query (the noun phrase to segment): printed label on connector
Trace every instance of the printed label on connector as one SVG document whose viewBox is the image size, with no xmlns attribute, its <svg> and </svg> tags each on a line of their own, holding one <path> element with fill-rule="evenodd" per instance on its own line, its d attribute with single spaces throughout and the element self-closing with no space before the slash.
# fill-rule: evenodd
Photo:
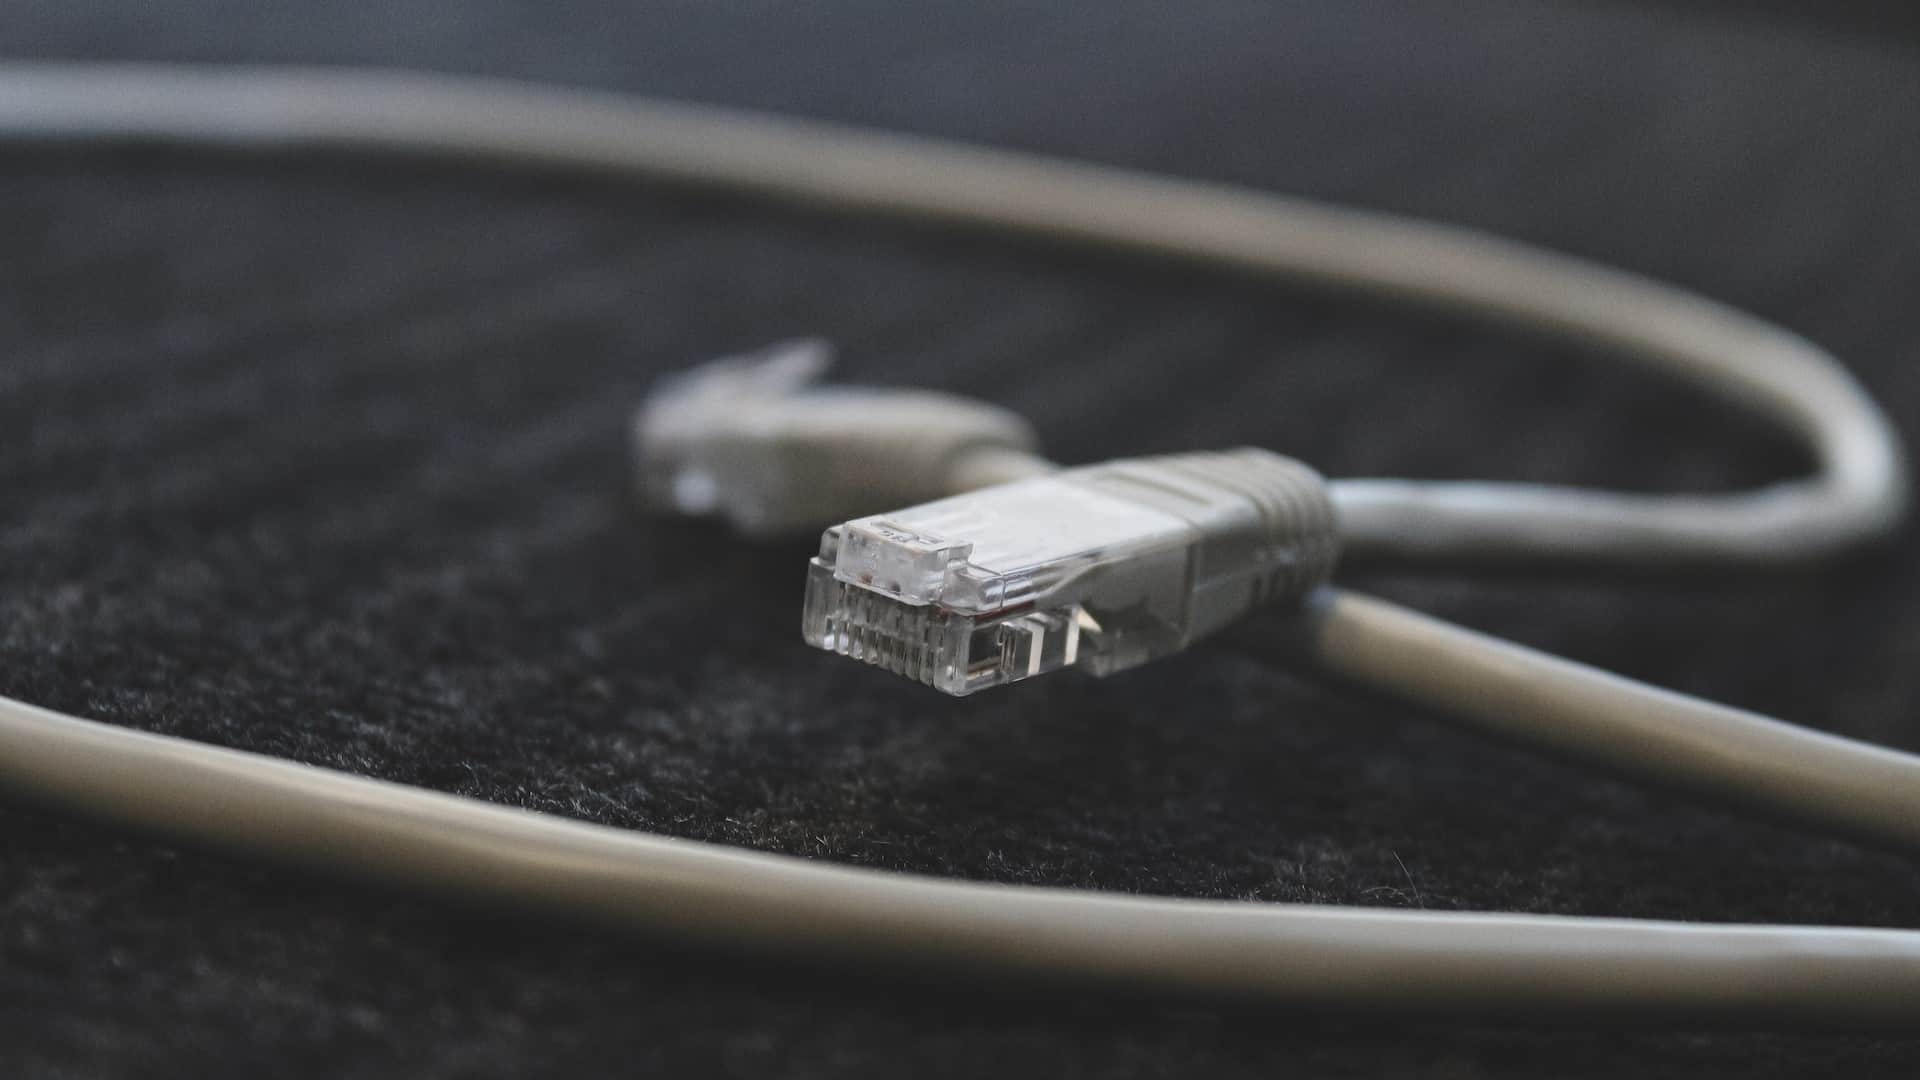
<svg viewBox="0 0 1920 1080">
<path fill-rule="evenodd" d="M 973 547 L 972 543 L 949 541 L 884 520 L 866 519 L 845 525 L 837 556 L 836 575 L 841 580 L 866 587 L 911 604 L 929 604 L 941 595 L 953 567 L 964 564 Z"/>
</svg>

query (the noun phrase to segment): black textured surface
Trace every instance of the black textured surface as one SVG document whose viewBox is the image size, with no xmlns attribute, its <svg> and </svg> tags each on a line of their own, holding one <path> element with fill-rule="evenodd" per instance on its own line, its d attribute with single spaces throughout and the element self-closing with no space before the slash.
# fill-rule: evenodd
<svg viewBox="0 0 1920 1080">
<path fill-rule="evenodd" d="M 0 149 L 0 692 L 89 716 L 611 824 L 838 861 L 956 876 L 1194 896 L 1711 919 L 1920 926 L 1920 873 L 1910 861 L 1603 779 L 1212 647 L 1106 683 L 1062 676 L 960 703 L 803 648 L 795 632 L 803 544 L 756 548 L 708 528 L 643 520 L 626 499 L 623 416 L 661 371 L 798 332 L 839 340 L 849 379 L 934 385 L 994 398 L 1031 415 L 1063 460 L 1255 441 L 1345 475 L 1499 476 L 1673 490 L 1757 482 L 1801 466 L 1792 448 L 1666 384 L 1523 339 L 1206 274 L 662 191 L 339 159 L 259 160 Z M 1735 24 L 1718 12 L 1514 2 L 1185 6 L 784 5 L 340 6 L 188 2 L 13 4 L 0 11 L 0 52 L 14 55 L 366 62 L 512 74 L 815 114 L 1315 195 L 1487 227 L 1670 278 L 1774 317 L 1841 351 L 1909 433 L 1919 431 L 1920 58 L 1870 14 Z M 0 1058 L 26 1076 L 185 1074 L 215 1063 L 310 1075 L 512 1075 L 529 1072 L 1072 1076 L 1910 1074 L 1920 1040 L 1846 1035 L 1416 1027 L 1010 999 L 855 981 L 492 918 L 254 868 L 21 809 L 0 809 Z M 1765 578 L 1371 576 L 1361 582 L 1429 610 L 1656 682 L 1908 748 L 1920 748 L 1920 564 L 1898 551 L 1820 572 Z"/>
</svg>

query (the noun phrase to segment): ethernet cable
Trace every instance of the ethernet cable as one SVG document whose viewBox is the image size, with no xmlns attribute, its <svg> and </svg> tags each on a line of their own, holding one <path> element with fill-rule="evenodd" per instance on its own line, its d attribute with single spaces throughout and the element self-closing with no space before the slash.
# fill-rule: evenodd
<svg viewBox="0 0 1920 1080">
<path fill-rule="evenodd" d="M 432 156 L 728 189 L 814 207 L 966 225 L 1386 295 L 1586 342 L 1680 377 L 1781 424 L 1814 452 L 1813 475 L 1735 496 L 1645 496 L 1509 484 L 1321 479 L 1309 468 L 1257 449 L 1055 469 L 1020 420 L 992 407 L 917 393 L 813 393 L 819 348 L 802 345 L 700 372 L 661 392 L 639 420 L 643 495 L 681 511 L 722 513 L 750 530 L 830 524 L 810 573 L 803 632 L 814 644 L 873 660 L 951 692 L 969 692 L 1067 667 L 1117 671 L 1186 645 L 1259 606 L 1294 637 L 1287 655 L 1328 674 L 1405 696 L 1504 735 L 1901 848 L 1920 851 L 1920 759 L 1670 693 L 1444 624 L 1325 584 L 1341 551 L 1385 559 L 1774 565 L 1833 556 L 1890 534 L 1906 510 L 1904 452 L 1865 392 L 1819 347 L 1737 311 L 1644 279 L 1462 230 L 1184 181 L 801 121 L 608 95 L 436 76 L 334 70 L 0 63 L 0 140 L 96 143 L 138 141 L 251 150 L 310 148 Z M 1920 1019 L 1920 932 L 1393 910 L 1148 898 L 935 880 L 610 829 L 85 720 L 0 698 L 0 791 L 74 813 L 298 867 L 718 948 L 919 977 L 1439 1015 L 1906 1027 Z"/>
</svg>

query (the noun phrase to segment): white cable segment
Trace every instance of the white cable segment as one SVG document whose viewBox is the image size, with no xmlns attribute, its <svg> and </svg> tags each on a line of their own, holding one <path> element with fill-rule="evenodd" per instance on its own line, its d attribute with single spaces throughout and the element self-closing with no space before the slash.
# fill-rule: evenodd
<svg viewBox="0 0 1920 1080">
<path fill-rule="evenodd" d="M 1481 730 L 1709 799 L 1734 802 L 1774 816 L 1827 828 L 1878 844 L 1920 854 L 1920 757 L 1795 725 L 1645 684 L 1446 623 L 1373 597 L 1327 588 L 1314 598 L 1300 624 L 1300 652 L 1319 671 L 1429 707 Z"/>
<path fill-rule="evenodd" d="M 0 699 L 0 780 L 8 791 L 93 817 L 283 863 L 407 886 L 477 905 L 503 905 L 586 925 L 638 931 L 666 940 L 804 960 L 843 970 L 874 969 L 919 977 L 992 979 L 1015 987 L 1088 988 L 1180 996 L 1255 998 L 1290 1005 L 1508 1017 L 1564 1015 L 1836 1025 L 1911 1025 L 1920 1015 L 1920 932 L 1785 926 L 1711 926 L 1659 921 L 1391 911 L 1306 905 L 1154 899 L 1071 890 L 965 883 L 838 866 L 596 826 L 86 721 Z"/>
<path fill-rule="evenodd" d="M 1228 265 L 1323 284 L 1375 291 L 1604 345 L 1760 411 L 1807 440 L 1820 466 L 1815 476 L 1732 497 L 1647 497 L 1515 485 L 1348 481 L 1333 488 L 1349 547 L 1395 557 L 1779 561 L 1825 555 L 1890 531 L 1905 507 L 1902 451 L 1882 414 L 1826 353 L 1757 319 L 1642 279 L 1469 232 L 1212 186 L 723 110 L 441 77 L 337 71 L 0 63 L 0 139 L 131 140 L 254 148 L 331 147 L 557 166 L 743 191 L 840 209 L 953 222 Z M 1154 899 L 927 880 L 613 830 L 95 723 L 0 698 L 0 787 L 90 817 L 298 865 L 665 936 L 855 967 L 1330 1006 L 1508 1017 L 1545 1014 L 1911 1026 L 1920 1016 L 1920 932 L 1370 910 Z M 1916 759 L 1693 702 L 1346 595 L 1314 610 L 1308 652 L 1332 670 L 1473 715 L 1489 726 L 1915 846 Z M 1657 736 L 1672 724 L 1666 755 L 1637 755 L 1617 735 Z M 1815 768 L 1783 772 L 1783 757 L 1813 746 Z M 1029 471 L 1017 455 L 991 463 L 990 476 Z M 1533 717 L 1573 722 L 1572 731 L 1542 731 Z M 1753 780 L 1754 791 L 1720 783 L 1729 770 Z"/>
</svg>

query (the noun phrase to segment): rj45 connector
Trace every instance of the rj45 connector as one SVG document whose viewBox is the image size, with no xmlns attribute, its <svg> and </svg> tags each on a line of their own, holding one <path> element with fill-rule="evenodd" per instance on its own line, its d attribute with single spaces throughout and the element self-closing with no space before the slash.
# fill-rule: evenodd
<svg viewBox="0 0 1920 1080">
<path fill-rule="evenodd" d="M 1102 676 L 1178 650 L 1262 604 L 1297 600 L 1327 579 L 1337 551 L 1333 515 L 1321 477 L 1298 462 L 1259 449 L 1127 460 L 1071 469 L 840 524 L 826 530 L 808 573 L 802 632 L 810 644 L 885 668 L 956 696 L 1076 665 Z"/>
</svg>

